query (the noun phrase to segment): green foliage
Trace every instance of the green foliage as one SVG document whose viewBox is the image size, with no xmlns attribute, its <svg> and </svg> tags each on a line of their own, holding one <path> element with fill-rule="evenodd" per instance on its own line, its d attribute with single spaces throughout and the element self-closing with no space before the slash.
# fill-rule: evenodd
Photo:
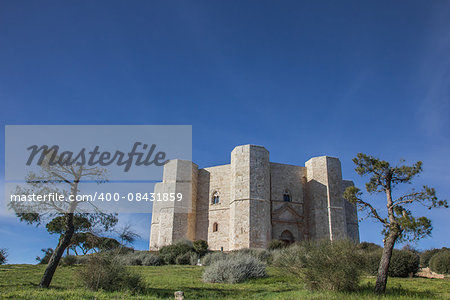
<svg viewBox="0 0 450 300">
<path fill-rule="evenodd" d="M 66 230 L 65 216 L 57 216 L 48 223 L 46 225 L 47 231 L 52 234 L 56 233 L 57 234 L 61 234 L 65 232 Z M 85 217 L 81 215 L 74 215 L 73 218 L 74 231 L 77 232 L 90 230 L 92 226 L 91 222 Z"/>
<path fill-rule="evenodd" d="M 201 258 L 201 264 L 204 266 L 208 266 L 217 261 L 225 259 L 227 255 L 226 253 L 219 251 L 215 251 L 217 252 L 212 252 L 208 253 Z"/>
<path fill-rule="evenodd" d="M 434 272 L 441 274 L 450 274 L 450 250 L 443 250 L 433 255 L 429 262 L 430 269 Z"/>
<path fill-rule="evenodd" d="M 358 251 L 357 245 L 349 241 L 342 241 L 329 242 L 331 241 L 304 242 L 299 243 L 282 250 L 274 259 L 274 265 L 298 277 L 306 284 L 308 289 L 315 290 L 351 291 L 357 288 L 362 274 L 363 258 L 361 251 Z"/>
<path fill-rule="evenodd" d="M 7 261 L 7 257 L 8 255 L 6 249 L 0 248 L 0 265 L 2 265 L 6 263 Z"/>
<path fill-rule="evenodd" d="M 390 263 L 388 275 L 392 277 L 406 277 L 414 275 L 418 271 L 419 267 L 419 263 L 420 259 L 418 254 L 408 250 L 394 250 L 392 256 Z"/>
<path fill-rule="evenodd" d="M 77 257 L 73 255 L 68 255 L 64 257 L 63 257 L 61 261 L 61 264 L 64 266 L 72 266 L 76 264 L 77 264 Z"/>
<path fill-rule="evenodd" d="M 205 282 L 218 283 L 237 283 L 242 282 L 248 279 L 266 277 L 266 264 L 253 257 L 248 255 L 229 255 L 224 259 L 216 261 L 206 268 L 203 274 L 203 279 Z"/>
<path fill-rule="evenodd" d="M 358 244 L 358 248 L 364 251 L 365 252 L 369 252 L 382 249 L 382 247 L 374 243 L 368 242 L 362 242 Z"/>
<path fill-rule="evenodd" d="M 113 255 L 118 262 L 123 265 L 130 266 L 142 266 L 140 265 L 149 266 L 157 266 L 164 265 L 164 261 L 159 255 L 152 253 L 148 251 L 136 251 L 132 252 L 122 253 L 118 251 L 113 251 L 109 254 Z"/>
<path fill-rule="evenodd" d="M 143 282 L 140 275 L 129 272 L 127 269 L 115 260 L 113 256 L 109 255 L 94 255 L 89 258 L 89 262 L 78 271 L 78 275 L 85 287 L 91 290 L 96 291 L 100 289 L 107 291 L 124 290 L 129 290 L 134 292 L 143 290 Z"/>
<path fill-rule="evenodd" d="M 241 299 L 260 299 L 271 300 L 292 299 L 367 300 L 389 300 L 450 299 L 449 281 L 445 279 L 409 278 L 391 278 L 384 297 L 380 297 L 373 294 L 373 289 L 375 278 L 364 278 L 358 290 L 351 293 L 343 292 L 318 291 L 312 292 L 305 290 L 303 282 L 289 275 L 285 270 L 272 267 L 266 267 L 268 277 L 250 280 L 239 284 L 214 284 L 202 282 L 202 277 L 205 267 L 200 267 L 169 265 L 153 267 L 141 266 L 126 267 L 132 272 L 140 273 L 145 280 L 146 288 L 142 293 L 136 294 L 126 290 L 110 292 L 102 290 L 92 291 L 86 288 L 81 280 L 77 280 L 76 273 L 84 267 L 80 265 L 74 267 L 60 268 L 55 274 L 53 281 L 55 288 L 43 289 L 36 286 L 45 268 L 43 265 L 0 265 L 0 299 L 38 299 L 53 300 L 64 299 L 68 300 L 89 299 L 96 299 L 100 300 L 113 299 L 142 300 L 173 299 L 173 291 L 178 290 L 185 291 L 185 299 L 211 299 L 218 300 Z"/>
<path fill-rule="evenodd" d="M 176 264 L 176 260 L 178 256 L 181 256 L 187 253 L 194 251 L 193 246 L 183 240 L 172 245 L 163 246 L 159 251 L 159 253 L 160 257 L 164 260 L 166 264 Z"/>
<path fill-rule="evenodd" d="M 48 264 L 49 261 L 54 251 L 52 248 L 47 248 L 45 249 L 41 249 L 41 250 L 44 254 L 44 256 L 42 258 L 38 256 L 37 255 L 36 259 L 38 262 L 38 264 Z"/>
<path fill-rule="evenodd" d="M 231 255 L 235 256 L 238 255 L 250 256 L 268 264 L 272 263 L 272 256 L 271 252 L 263 249 L 244 248 L 242 249 L 236 250 L 231 252 Z"/>
<path fill-rule="evenodd" d="M 195 252 L 201 256 L 205 255 L 208 251 L 208 245 L 206 241 L 202 240 L 197 240 L 193 242 L 193 247 Z"/>
<path fill-rule="evenodd" d="M 190 265 L 191 263 L 191 259 L 193 256 L 197 257 L 197 253 L 193 252 L 194 251 L 190 251 L 183 254 L 178 255 L 175 260 L 175 263 L 178 265 Z"/>
<path fill-rule="evenodd" d="M 160 266 L 164 265 L 164 260 L 160 257 L 157 255 L 149 253 L 147 253 L 144 257 L 143 256 L 142 265 L 147 266 Z"/>
<path fill-rule="evenodd" d="M 407 277 L 413 275 L 418 271 L 419 267 L 419 255 L 416 253 L 409 250 L 398 250 L 394 249 L 392 255 L 388 272 L 388 276 L 393 277 Z M 382 249 L 375 249 L 373 250 L 367 250 L 363 252 L 364 260 L 363 264 L 365 272 L 369 275 L 377 275 L 378 270 L 382 254 Z"/>
<path fill-rule="evenodd" d="M 267 250 L 271 251 L 274 250 L 279 249 L 283 249 L 289 246 L 289 244 L 283 241 L 279 240 L 272 240 L 269 244 L 267 248 Z"/>
<path fill-rule="evenodd" d="M 432 257 L 436 254 L 448 248 L 443 248 L 441 249 L 431 249 L 423 251 L 420 255 L 420 267 L 424 268 L 429 267 L 429 262 Z"/>
</svg>

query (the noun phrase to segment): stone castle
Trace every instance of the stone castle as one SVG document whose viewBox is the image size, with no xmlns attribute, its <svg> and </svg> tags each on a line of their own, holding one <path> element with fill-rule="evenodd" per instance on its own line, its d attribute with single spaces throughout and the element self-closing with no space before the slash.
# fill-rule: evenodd
<svg viewBox="0 0 450 300">
<path fill-rule="evenodd" d="M 269 162 L 269 153 L 264 147 L 252 145 L 243 145 L 235 148 L 231 154 L 231 163 L 202 169 L 190 161 L 178 160 L 171 160 L 164 167 L 163 181 L 155 185 L 155 193 L 183 193 L 183 201 L 154 202 L 153 207 L 150 238 L 150 251 L 183 239 L 207 241 L 210 249 L 228 251 L 244 248 L 265 248 L 273 239 L 282 240 L 288 243 L 310 239 L 327 239 L 331 240 L 348 238 L 359 242 L 359 232 L 356 206 L 343 199 L 343 191 L 354 182 L 342 179 L 340 159 L 324 156 L 311 158 L 304 166 L 298 166 Z"/>
</svg>

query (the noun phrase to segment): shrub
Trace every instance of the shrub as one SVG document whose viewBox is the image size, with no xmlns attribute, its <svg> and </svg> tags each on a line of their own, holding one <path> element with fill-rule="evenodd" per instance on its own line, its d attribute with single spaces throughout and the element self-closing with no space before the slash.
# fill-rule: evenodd
<svg viewBox="0 0 450 300">
<path fill-rule="evenodd" d="M 429 267 L 429 262 L 430 260 L 433 256 L 441 251 L 441 249 L 429 249 L 431 250 L 426 250 L 420 254 L 420 267 L 424 268 Z"/>
<path fill-rule="evenodd" d="M 198 263 L 199 258 L 199 254 L 195 252 L 191 252 L 190 255 L 191 253 L 190 258 L 190 265 L 197 265 Z"/>
<path fill-rule="evenodd" d="M 351 291 L 357 288 L 361 277 L 363 261 L 361 251 L 358 251 L 357 245 L 349 241 L 336 241 L 332 243 L 329 241 L 317 241 L 315 242 L 304 242 L 290 246 L 277 255 L 274 264 L 281 267 L 285 270 L 301 278 L 309 289 L 316 290 Z"/>
<path fill-rule="evenodd" d="M 239 255 L 250 256 L 255 258 L 263 262 L 270 264 L 272 261 L 272 255 L 269 251 L 262 249 L 243 248 L 243 249 L 236 250 L 231 252 L 231 255 Z"/>
<path fill-rule="evenodd" d="M 159 266 L 164 265 L 164 260 L 160 257 L 157 255 L 151 254 L 149 254 L 145 256 L 142 262 L 143 265 L 148 266 Z"/>
<path fill-rule="evenodd" d="M 96 291 L 102 289 L 106 291 L 129 290 L 133 292 L 139 291 L 143 289 L 143 284 L 140 275 L 131 273 L 111 255 L 92 255 L 85 266 L 78 271 L 78 275 L 86 288 Z"/>
<path fill-rule="evenodd" d="M 377 275 L 380 262 L 382 254 L 382 251 L 381 246 L 379 249 L 368 251 L 363 251 L 363 258 L 364 256 L 363 267 L 364 271 L 369 275 L 375 276 Z"/>
<path fill-rule="evenodd" d="M 419 268 L 419 256 L 415 253 L 411 251 L 407 250 L 394 250 L 391 258 L 388 275 L 392 277 L 406 277 L 411 276 L 417 272 Z"/>
<path fill-rule="evenodd" d="M 38 264 L 48 264 L 49 261 L 54 251 L 52 248 L 48 248 L 46 249 L 41 249 L 41 250 L 44 254 L 44 256 L 42 258 L 38 256 L 37 255 L 36 259 L 38 262 Z"/>
<path fill-rule="evenodd" d="M 62 258 L 62 260 L 61 264 L 64 266 L 72 266 L 76 264 L 77 262 L 77 257 L 73 255 L 66 255 L 66 256 Z"/>
<path fill-rule="evenodd" d="M 205 255 L 208 251 L 208 245 L 206 241 L 202 240 L 195 240 L 193 244 L 194 251 L 200 255 L 201 256 Z"/>
<path fill-rule="evenodd" d="M 393 277 L 406 277 L 410 276 L 414 274 L 418 271 L 419 267 L 419 258 L 418 254 L 408 250 L 398 250 L 394 249 L 391 259 L 388 274 L 388 276 Z M 382 254 L 382 248 L 377 250 L 369 251 L 363 253 L 364 257 L 364 264 L 363 262 L 364 269 L 367 274 L 375 276 L 377 275 L 380 262 Z"/>
<path fill-rule="evenodd" d="M 188 243 L 184 241 L 180 242 L 178 242 L 172 245 L 164 246 L 159 250 L 159 254 L 166 264 L 175 264 L 176 262 L 176 258 L 179 256 L 193 251 L 193 247 Z"/>
<path fill-rule="evenodd" d="M 8 257 L 6 249 L 0 249 L 0 265 L 5 264 L 7 261 L 7 255 Z"/>
<path fill-rule="evenodd" d="M 201 264 L 204 266 L 208 266 L 215 262 L 219 260 L 222 260 L 226 258 L 227 254 L 226 254 L 223 252 L 211 252 L 209 253 L 208 253 L 201 258 Z"/>
<path fill-rule="evenodd" d="M 191 264 L 191 257 L 193 253 L 196 257 L 196 253 L 191 251 L 189 252 L 187 252 L 176 257 L 175 262 L 178 265 L 187 265 Z"/>
<path fill-rule="evenodd" d="M 290 245 L 280 240 L 272 240 L 269 244 L 267 248 L 270 252 L 271 251 L 278 249 L 283 249 L 289 246 Z"/>
<path fill-rule="evenodd" d="M 88 261 L 90 256 L 94 254 L 89 254 L 91 255 L 83 255 L 75 256 L 76 260 L 76 263 L 74 264 L 86 264 Z"/>
<path fill-rule="evenodd" d="M 133 265 L 142 265 L 143 263 L 143 258 L 140 252 L 131 252 L 124 254 L 118 254 L 118 252 L 113 252 L 108 254 L 114 256 L 118 263 L 122 265 L 130 266 Z"/>
<path fill-rule="evenodd" d="M 430 269 L 434 272 L 442 274 L 450 274 L 450 250 L 444 250 L 437 253 L 430 259 L 429 263 Z"/>
<path fill-rule="evenodd" d="M 364 251 L 365 252 L 370 252 L 380 250 L 382 249 L 382 247 L 374 243 L 368 242 L 363 242 L 359 244 L 358 243 L 358 248 Z"/>
<path fill-rule="evenodd" d="M 266 276 L 266 265 L 254 257 L 246 255 L 230 255 L 224 259 L 216 261 L 206 268 L 203 277 L 204 282 L 219 283 L 238 283 L 253 278 L 260 278 Z"/>
</svg>

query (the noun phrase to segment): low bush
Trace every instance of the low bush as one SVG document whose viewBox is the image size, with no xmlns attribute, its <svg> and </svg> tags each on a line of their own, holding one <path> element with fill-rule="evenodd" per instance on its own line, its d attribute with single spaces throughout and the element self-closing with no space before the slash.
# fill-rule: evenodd
<svg viewBox="0 0 450 300">
<path fill-rule="evenodd" d="M 441 274 L 450 274 L 450 250 L 444 250 L 437 253 L 433 256 L 432 257 L 429 262 L 429 266 L 432 271 Z"/>
<path fill-rule="evenodd" d="M 380 247 L 381 248 L 369 251 L 363 251 L 363 268 L 366 274 L 368 275 L 375 276 L 377 275 L 380 262 L 382 254 L 382 248 Z"/>
<path fill-rule="evenodd" d="M 75 256 L 76 260 L 75 264 L 86 264 L 88 261 L 90 256 L 94 255 L 96 254 L 92 254 L 88 255 L 83 255 Z"/>
<path fill-rule="evenodd" d="M 362 243 L 358 244 L 358 248 L 366 252 L 370 252 L 380 250 L 383 248 L 377 244 L 369 242 L 360 242 Z"/>
<path fill-rule="evenodd" d="M 429 267 L 429 262 L 430 260 L 433 256 L 443 250 L 439 249 L 430 249 L 423 251 L 420 255 L 420 267 L 424 268 Z"/>
<path fill-rule="evenodd" d="M 111 255 L 93 255 L 89 257 L 87 264 L 82 267 L 77 273 L 80 279 L 87 288 L 94 291 L 101 289 L 106 291 L 129 290 L 133 292 L 137 292 L 143 290 L 143 284 L 140 275 L 129 272 L 126 267 L 122 265 Z"/>
<path fill-rule="evenodd" d="M 272 263 L 272 256 L 271 252 L 263 249 L 262 249 L 243 248 L 243 249 L 236 250 L 231 252 L 230 254 L 233 255 L 239 255 L 250 256 L 268 264 Z"/>
<path fill-rule="evenodd" d="M 217 261 L 225 259 L 227 255 L 223 252 L 212 252 L 208 253 L 201 258 L 201 264 L 204 266 L 208 266 Z"/>
<path fill-rule="evenodd" d="M 54 251 L 52 248 L 49 248 L 45 249 L 41 249 L 42 253 L 43 251 L 44 256 L 42 257 L 37 256 L 36 259 L 38 262 L 38 264 L 48 264 L 49 261 Z"/>
<path fill-rule="evenodd" d="M 62 258 L 61 263 L 64 266 L 72 266 L 76 264 L 77 264 L 77 257 L 73 255 L 66 255 L 66 256 Z"/>
<path fill-rule="evenodd" d="M 164 260 L 158 255 L 152 253 L 148 251 L 133 251 L 135 252 L 130 252 L 126 254 L 111 253 L 111 255 L 115 256 L 118 262 L 123 265 L 132 266 L 138 266 L 142 265 L 151 266 L 158 266 L 164 264 Z"/>
<path fill-rule="evenodd" d="M 289 246 L 289 244 L 283 241 L 279 240 L 272 240 L 269 244 L 267 248 L 267 250 L 272 251 L 278 249 L 283 249 Z"/>
<path fill-rule="evenodd" d="M 195 252 L 191 251 L 189 252 L 187 252 L 176 257 L 175 262 L 178 265 L 190 265 L 191 263 L 191 258 L 194 254 L 196 257 L 197 255 Z"/>
<path fill-rule="evenodd" d="M 242 282 L 248 279 L 266 277 L 266 265 L 262 262 L 254 257 L 247 255 L 230 255 L 225 258 L 214 262 L 206 268 L 203 275 L 203 279 L 205 282 L 218 283 L 237 283 Z"/>
<path fill-rule="evenodd" d="M 391 258 L 388 275 L 392 277 L 406 277 L 414 275 L 418 271 L 420 258 L 417 254 L 411 251 L 407 250 L 394 250 Z"/>
<path fill-rule="evenodd" d="M 130 252 L 125 254 L 121 254 L 116 252 L 108 254 L 114 256 L 118 263 L 122 265 L 130 266 L 133 265 L 142 265 L 143 263 L 143 257 L 144 255 L 139 251 L 134 252 Z"/>
<path fill-rule="evenodd" d="M 202 240 L 197 240 L 193 242 L 193 248 L 195 252 L 201 256 L 205 255 L 208 251 L 208 245 L 206 241 Z"/>
<path fill-rule="evenodd" d="M 419 256 L 417 253 L 407 250 L 398 250 L 394 249 L 390 262 L 388 276 L 393 277 L 406 277 L 414 275 L 418 271 L 419 267 Z M 364 270 L 368 275 L 376 276 L 377 275 L 380 262 L 382 254 L 382 248 L 378 249 L 379 250 L 365 251 L 363 253 L 364 258 L 363 262 Z"/>
<path fill-rule="evenodd" d="M 194 250 L 191 242 L 191 244 L 190 244 L 184 241 L 181 241 L 176 243 L 172 245 L 164 246 L 159 250 L 159 254 L 166 264 L 176 264 L 176 261 L 177 257 L 193 251 Z"/>
<path fill-rule="evenodd" d="M 159 266 L 164 265 L 164 260 L 160 257 L 157 255 L 149 253 L 143 259 L 142 264 L 146 266 Z"/>
<path fill-rule="evenodd" d="M 195 252 L 191 252 L 190 255 L 190 265 L 197 265 L 199 260 L 199 256 L 200 256 L 199 254 Z"/>
<path fill-rule="evenodd" d="M 282 268 L 288 272 L 301 278 L 309 289 L 314 290 L 350 291 L 357 289 L 362 273 L 362 268 L 363 258 L 360 250 L 358 251 L 357 245 L 349 241 L 337 241 L 332 243 L 329 241 L 317 241 L 315 242 L 304 242 L 293 245 L 283 250 L 275 256 L 274 264 Z"/>
</svg>

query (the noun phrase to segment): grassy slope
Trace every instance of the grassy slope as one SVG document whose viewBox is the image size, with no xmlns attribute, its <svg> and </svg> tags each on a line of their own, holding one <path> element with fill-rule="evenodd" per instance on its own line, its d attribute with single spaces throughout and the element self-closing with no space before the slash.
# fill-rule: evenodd
<svg viewBox="0 0 450 300">
<path fill-rule="evenodd" d="M 8 265 L 0 267 L 0 298 L 43 299 L 73 299 L 86 298 L 107 299 L 111 298 L 122 299 L 173 299 L 173 292 L 177 290 L 184 290 L 186 299 L 231 299 L 297 299 L 301 298 L 314 299 L 377 299 L 372 293 L 374 278 L 365 279 L 360 290 L 351 294 L 324 292 L 310 292 L 305 290 L 302 285 L 292 278 L 287 279 L 280 270 L 269 268 L 269 277 L 234 285 L 224 284 L 209 284 L 201 282 L 202 268 L 193 266 L 130 267 L 133 271 L 143 274 L 148 289 L 144 295 L 131 295 L 126 292 L 105 293 L 86 291 L 76 279 L 75 272 L 79 266 L 71 267 L 58 267 L 51 288 L 47 290 L 39 289 L 37 285 L 45 267 L 32 265 Z M 390 278 L 388 288 L 387 299 L 450 299 L 450 281 L 441 279 L 428 279 L 418 278 L 408 279 Z"/>
</svg>

